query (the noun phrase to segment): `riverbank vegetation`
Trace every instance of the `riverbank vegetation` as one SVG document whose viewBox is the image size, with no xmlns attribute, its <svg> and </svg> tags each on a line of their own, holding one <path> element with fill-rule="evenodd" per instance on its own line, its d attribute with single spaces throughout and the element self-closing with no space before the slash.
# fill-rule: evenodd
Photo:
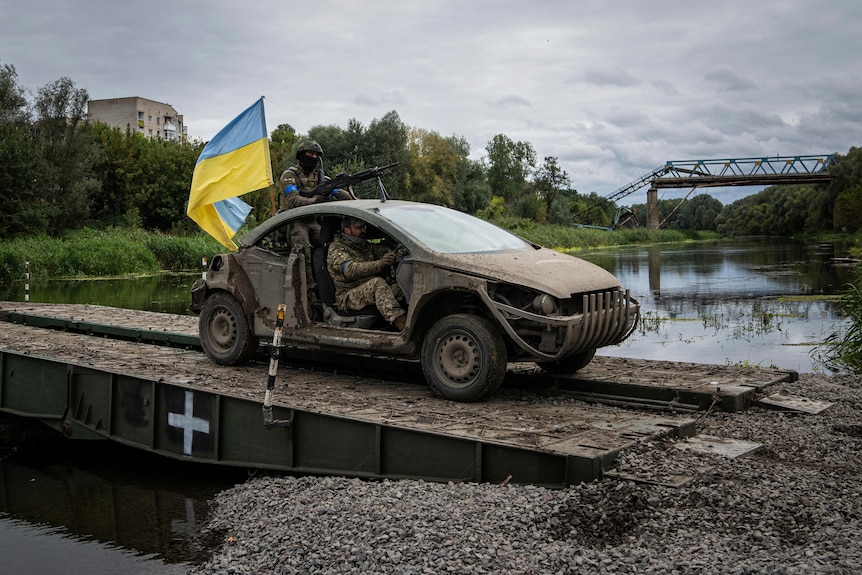
<svg viewBox="0 0 862 575">
<path fill-rule="evenodd" d="M 496 224 L 536 244 L 563 251 L 572 252 L 588 249 L 629 245 L 711 240 L 721 239 L 721 235 L 711 231 L 666 229 L 656 230 L 641 227 L 612 230 L 567 226 L 536 222 L 535 220 L 520 218 L 506 218 L 493 222 Z"/>
<path fill-rule="evenodd" d="M 215 240 L 202 233 L 185 236 L 178 236 L 135 229 L 112 228 L 104 230 L 83 229 L 71 232 L 60 238 L 54 238 L 43 235 L 0 242 L 0 285 L 24 278 L 25 262 L 29 262 L 29 271 L 32 278 L 66 278 L 123 276 L 200 269 L 202 256 L 206 256 L 209 260 L 223 249 Z"/>
<path fill-rule="evenodd" d="M 812 355 L 830 370 L 837 371 L 844 371 L 857 374 L 862 374 L 862 286 L 862 276 L 853 284 L 846 286 L 837 307 L 837 311 L 849 319 L 845 327 L 827 335 Z"/>
<path fill-rule="evenodd" d="M 0 285 L 23 278 L 25 261 L 29 261 L 29 271 L 34 278 L 108 277 L 158 273 L 164 271 L 191 271 L 200 269 L 203 256 L 210 262 L 214 255 L 225 251 L 221 245 L 206 234 L 173 235 L 155 231 L 149 232 L 141 229 L 115 227 L 98 230 L 88 228 L 69 232 L 62 237 L 53 238 L 46 235 L 8 240 L 0 242 Z M 627 230 L 615 232 L 548 225 L 542 226 L 530 221 L 509 219 L 500 224 L 531 242 L 566 251 L 575 251 L 592 248 L 649 243 L 689 241 L 718 238 L 718 234 L 703 232 L 686 232 L 675 230 Z"/>
</svg>

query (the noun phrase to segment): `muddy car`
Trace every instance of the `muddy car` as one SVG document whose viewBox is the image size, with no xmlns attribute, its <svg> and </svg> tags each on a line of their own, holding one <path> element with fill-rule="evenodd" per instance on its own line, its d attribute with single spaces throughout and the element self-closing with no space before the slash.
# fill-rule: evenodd
<svg viewBox="0 0 862 575">
<path fill-rule="evenodd" d="M 247 361 L 255 356 L 259 344 L 272 340 L 279 304 L 287 304 L 281 343 L 296 348 L 420 361 L 427 383 L 437 395 L 456 401 L 477 401 L 493 395 L 503 381 L 509 361 L 530 361 L 551 372 L 568 375 L 588 365 L 599 347 L 617 344 L 627 338 L 636 325 L 640 307 L 612 274 L 591 263 L 531 243 L 485 221 L 445 207 L 405 201 L 353 200 L 317 204 L 283 212 L 265 221 L 240 241 L 238 252 L 214 256 L 206 275 L 193 285 L 191 309 L 199 314 L 200 340 L 207 355 L 216 363 L 232 365 Z M 394 331 L 373 308 L 347 313 L 334 309 L 334 289 L 325 264 L 327 249 L 346 215 L 366 222 L 366 240 L 381 243 L 402 255 L 389 272 L 405 293 L 407 318 L 403 331 Z M 309 251 L 290 250 L 290 224 L 299 220 L 320 222 L 320 241 Z M 311 266 L 305 265 L 310 252 Z"/>
</svg>

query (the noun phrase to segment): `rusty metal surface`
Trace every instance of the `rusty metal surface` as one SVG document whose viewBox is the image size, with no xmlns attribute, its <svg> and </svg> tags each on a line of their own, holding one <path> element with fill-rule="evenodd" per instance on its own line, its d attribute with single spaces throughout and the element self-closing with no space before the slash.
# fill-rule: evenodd
<svg viewBox="0 0 862 575">
<path fill-rule="evenodd" d="M 671 410 L 706 409 L 713 407 L 727 411 L 740 411 L 749 407 L 766 388 L 779 382 L 796 380 L 799 376 L 794 371 L 621 358 L 596 357 L 588 366 L 573 375 L 563 376 L 549 374 L 532 363 L 510 363 L 505 386 L 564 391 L 573 399 L 610 402 L 608 398 L 640 398 L 643 407 L 664 407 Z M 9 321 L 10 316 L 25 315 L 32 318 L 51 318 L 88 325 L 121 327 L 135 333 L 172 334 L 197 339 L 198 317 L 80 304 L 47 304 L 12 302 L 0 302 L 0 320 Z M 333 362 L 334 369 L 339 369 L 346 361 L 361 365 L 356 358 L 342 358 L 343 362 Z M 391 371 L 404 371 L 398 368 Z"/>
<path fill-rule="evenodd" d="M 409 362 L 380 361 L 366 369 L 357 358 L 346 358 L 358 365 L 329 363 L 328 370 L 281 366 L 273 389 L 272 404 L 283 413 L 299 418 L 292 446 L 272 450 L 272 461 L 261 456 L 248 465 L 369 476 L 405 476 L 413 473 L 449 480 L 466 477 L 499 480 L 508 473 L 523 472 L 515 481 L 560 485 L 593 480 L 604 475 L 668 485 L 682 485 L 709 463 L 702 452 L 706 445 L 709 457 L 727 456 L 728 446 L 706 436 L 679 443 L 676 465 L 626 466 L 626 455 L 662 443 L 662 438 L 695 436 L 695 415 L 681 411 L 684 404 L 708 403 L 707 408 L 744 403 L 774 382 L 795 377 L 795 373 L 759 369 L 599 357 L 575 376 L 555 377 L 529 363 L 510 364 L 506 384 L 492 400 L 462 404 L 435 397 L 420 377 L 410 377 Z M 115 339 L 112 333 L 161 334 L 169 342 L 194 340 L 198 318 L 97 306 L 0 302 L 0 352 L 10 388 L 30 370 L 28 361 L 55 362 L 57 374 L 79 373 L 80 396 L 92 398 L 74 408 L 77 423 L 101 430 L 90 410 L 104 411 L 103 383 L 127 377 L 156 382 L 159 387 L 176 386 L 195 396 L 215 394 L 225 410 L 218 426 L 240 425 L 243 430 L 264 426 L 263 406 L 270 372 L 264 362 L 232 367 L 215 365 L 194 345 L 151 345 L 146 337 Z M 384 464 L 358 470 L 351 466 L 352 458 L 322 457 L 345 440 L 333 428 L 352 433 L 357 425 L 365 426 L 363 437 L 380 437 L 360 455 L 378 456 Z M 455 474 L 449 465 L 436 467 L 398 459 L 408 452 L 426 453 L 431 448 L 443 464 L 458 456 Z M 249 445 L 243 435 L 221 460 L 237 465 L 240 453 Z M 637 397 L 652 410 L 633 409 L 624 402 Z M 617 399 L 604 404 L 586 403 L 602 394 Z M 227 409 L 238 399 L 250 404 L 251 409 Z M 35 324 L 7 323 L 29 317 Z M 97 370 L 109 376 L 99 379 L 90 372 Z M 621 460 L 616 470 L 608 471 L 610 463 Z M 9 354 L 25 354 L 29 359 L 12 358 Z M 457 454 L 448 449 L 449 443 L 457 444 Z M 330 443 L 314 438 L 330 436 Z M 360 375 L 362 368 L 375 377 Z M 236 439 L 236 430 L 224 437 Z M 155 437 L 166 434 L 157 428 Z"/>
<path fill-rule="evenodd" d="M 119 326 L 142 331 L 162 332 L 196 336 L 198 332 L 198 316 L 169 314 L 94 305 L 81 304 L 28 303 L 20 302 L 0 302 L 0 319 L 7 321 L 10 314 L 15 313 L 47 318 L 54 318 L 97 325 Z"/>
<path fill-rule="evenodd" d="M 560 397 L 545 398 L 516 389 L 506 390 L 490 401 L 466 404 L 435 398 L 427 386 L 305 370 L 284 368 L 279 371 L 273 403 L 280 406 L 445 435 L 558 454 L 594 457 L 620 450 L 638 439 L 668 435 L 685 435 L 693 432 L 693 420 L 687 415 L 659 414 L 585 404 L 579 401 Z M 267 366 L 255 364 L 239 367 L 224 367 L 213 364 L 199 351 L 144 344 L 6 323 L 0 330 L 0 349 L 53 359 L 128 375 L 133 375 L 231 396 L 263 401 L 267 378 Z"/>
<path fill-rule="evenodd" d="M 670 409 L 705 409 L 714 408 L 726 411 L 742 411 L 751 406 L 764 389 L 779 382 L 796 380 L 799 376 L 795 371 L 663 361 L 620 358 L 596 357 L 589 365 L 572 375 L 551 377 L 555 387 L 583 400 L 604 400 L 610 397 L 623 398 L 640 398 L 645 405 L 662 405 Z M 530 364 L 511 364 L 509 380 L 518 381 L 531 378 L 549 378 L 540 369 Z"/>
</svg>

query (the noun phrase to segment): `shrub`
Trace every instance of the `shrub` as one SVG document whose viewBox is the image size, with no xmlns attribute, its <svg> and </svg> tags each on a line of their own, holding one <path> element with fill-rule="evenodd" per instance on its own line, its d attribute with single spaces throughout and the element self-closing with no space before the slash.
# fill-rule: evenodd
<svg viewBox="0 0 862 575">
<path fill-rule="evenodd" d="M 858 287 L 862 282 L 862 275 L 855 283 L 847 286 L 838 304 L 838 311 L 849 319 L 848 325 L 828 335 L 818 347 L 813 350 L 812 355 L 814 359 L 833 371 L 845 371 L 857 374 L 862 373 L 862 293 Z"/>
<path fill-rule="evenodd" d="M 222 246 L 208 235 L 198 234 L 191 236 L 171 236 L 158 233 L 146 234 L 146 244 L 148 248 L 155 256 L 162 270 L 178 271 L 198 268 L 203 255 L 209 262 L 216 253 L 227 251 Z"/>
<path fill-rule="evenodd" d="M 713 232 L 702 232 L 675 230 L 654 230 L 645 228 L 625 229 L 610 231 L 605 229 L 583 228 L 562 225 L 542 224 L 530 219 L 518 218 L 503 218 L 494 223 L 530 241 L 546 247 L 565 251 L 592 248 L 634 244 L 649 244 L 665 242 L 675 242 L 708 239 L 715 239 L 721 236 Z"/>
<path fill-rule="evenodd" d="M 202 255 L 209 260 L 217 253 L 227 251 L 208 235 L 198 234 L 191 236 L 172 236 L 159 233 L 149 233 L 141 230 L 112 228 L 105 230 L 84 229 L 71 233 L 63 238 L 52 238 L 44 236 L 0 242 L 0 283 L 7 284 L 24 277 L 24 258 L 29 258 L 31 276 L 40 278 L 99 277 L 157 273 L 163 270 L 178 271 L 199 269 Z"/>
</svg>

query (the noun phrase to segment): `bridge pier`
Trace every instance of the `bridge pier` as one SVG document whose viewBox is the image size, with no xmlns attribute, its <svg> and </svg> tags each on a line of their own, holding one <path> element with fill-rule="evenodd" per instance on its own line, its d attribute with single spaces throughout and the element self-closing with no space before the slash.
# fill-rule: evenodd
<svg viewBox="0 0 862 575">
<path fill-rule="evenodd" d="M 660 224 L 658 206 L 658 189 L 653 182 L 653 185 L 647 190 L 647 215 L 646 224 L 648 229 L 658 229 Z"/>
</svg>

